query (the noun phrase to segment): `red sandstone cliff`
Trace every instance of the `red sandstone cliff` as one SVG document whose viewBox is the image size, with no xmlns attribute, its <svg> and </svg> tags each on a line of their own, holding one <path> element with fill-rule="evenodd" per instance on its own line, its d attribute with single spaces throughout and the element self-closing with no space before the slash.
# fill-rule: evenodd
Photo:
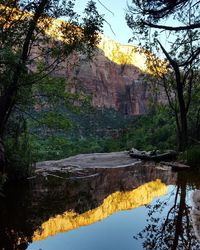
<svg viewBox="0 0 200 250">
<path fill-rule="evenodd" d="M 144 54 L 138 52 L 135 47 L 127 45 L 123 45 L 103 36 L 98 46 L 97 50 L 93 59 L 89 61 L 82 55 L 73 54 L 62 63 L 59 68 L 52 74 L 63 77 L 74 86 L 70 91 L 76 91 L 76 82 L 85 88 L 87 94 L 88 92 L 92 97 L 92 105 L 99 108 L 112 108 L 124 114 L 131 115 L 143 114 L 149 111 L 149 104 L 152 99 L 153 94 L 149 89 L 145 75 L 148 71 L 148 70 L 145 64 L 146 59 Z M 36 46 L 32 52 L 32 56 L 36 56 L 38 52 Z M 51 58 L 44 58 L 47 63 L 51 63 Z M 57 35 L 49 33 L 54 37 Z M 33 65 L 32 70 L 35 70 Z"/>
<path fill-rule="evenodd" d="M 95 56 L 92 61 L 85 60 L 84 56 L 78 57 L 74 55 L 70 58 L 71 66 L 69 64 L 69 60 L 62 64 L 62 68 L 55 74 L 66 77 L 71 82 L 79 82 L 86 90 L 86 91 L 92 95 L 92 105 L 99 108 L 112 108 L 125 114 L 131 115 L 136 114 L 142 114 L 147 112 L 149 108 L 149 102 L 152 97 L 152 93 L 148 90 L 147 83 L 144 76 L 146 71 L 145 60 L 145 56 L 136 51 L 135 47 L 119 44 L 105 37 L 102 37 Z M 73 61 L 77 63 L 75 67 Z"/>
<path fill-rule="evenodd" d="M 144 53 L 139 53 L 136 48 L 132 46 L 122 45 L 104 36 L 101 36 L 101 40 L 98 46 L 97 52 L 92 61 L 86 61 L 83 55 L 77 56 L 75 53 L 64 61 L 59 69 L 52 74 L 64 77 L 74 86 L 73 83 L 76 82 L 80 83 L 92 97 L 92 105 L 101 108 L 105 107 L 114 109 L 128 115 L 147 113 L 149 106 L 149 102 L 152 98 L 152 93 L 147 87 L 147 83 L 144 76 L 149 70 L 145 65 L 146 58 Z M 62 43 L 67 43 L 68 41 L 64 39 L 59 29 L 63 22 L 63 21 L 54 19 L 51 26 L 47 29 L 44 30 L 47 36 L 53 38 L 46 44 L 35 44 L 31 50 L 31 58 L 35 61 L 28 66 L 32 71 L 36 71 L 37 59 L 38 62 L 43 61 L 48 64 L 51 64 L 52 58 L 48 58 L 48 53 L 46 54 L 42 52 L 46 46 L 52 46 L 52 41 L 58 41 Z M 38 25 L 42 28 L 44 28 L 42 22 Z M 59 42 L 55 44 L 59 47 Z M 30 15 L 27 12 L 25 16 Z"/>
</svg>

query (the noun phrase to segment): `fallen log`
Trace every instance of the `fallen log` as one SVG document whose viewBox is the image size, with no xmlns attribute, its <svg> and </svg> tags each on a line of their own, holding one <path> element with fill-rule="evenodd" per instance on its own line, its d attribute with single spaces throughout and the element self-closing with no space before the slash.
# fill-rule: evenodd
<svg viewBox="0 0 200 250">
<path fill-rule="evenodd" d="M 177 152 L 173 150 L 169 150 L 162 153 L 161 153 L 157 151 L 148 151 L 150 152 L 144 151 L 140 151 L 136 149 L 132 149 L 129 151 L 129 155 L 133 158 L 144 160 L 160 161 L 167 160 L 173 160 L 177 158 Z"/>
<path fill-rule="evenodd" d="M 161 165 L 168 166 L 172 168 L 170 169 L 177 171 L 183 170 L 187 170 L 191 167 L 190 166 L 177 162 L 160 162 Z"/>
</svg>

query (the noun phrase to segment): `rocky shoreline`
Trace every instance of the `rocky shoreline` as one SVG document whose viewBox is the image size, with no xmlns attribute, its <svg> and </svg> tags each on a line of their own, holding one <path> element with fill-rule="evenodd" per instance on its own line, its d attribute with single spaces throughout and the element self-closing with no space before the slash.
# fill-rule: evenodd
<svg viewBox="0 0 200 250">
<path fill-rule="evenodd" d="M 36 170 L 43 169 L 52 169 L 56 168 L 61 169 L 64 167 L 68 167 L 89 168 L 112 168 L 123 167 L 132 166 L 136 164 L 141 162 L 140 160 L 134 159 L 129 156 L 128 151 L 120 151 L 122 152 L 101 153 L 81 154 L 74 156 L 69 157 L 65 159 L 58 160 L 46 161 L 36 163 Z"/>
</svg>

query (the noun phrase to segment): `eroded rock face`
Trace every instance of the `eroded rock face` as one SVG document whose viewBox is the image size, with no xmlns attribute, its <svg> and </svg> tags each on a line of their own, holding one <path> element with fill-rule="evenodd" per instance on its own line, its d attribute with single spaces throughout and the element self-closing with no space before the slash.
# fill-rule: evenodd
<svg viewBox="0 0 200 250">
<path fill-rule="evenodd" d="M 124 114 L 130 115 L 145 114 L 149 109 L 149 102 L 152 97 L 152 93 L 148 90 L 147 83 L 145 79 L 145 56 L 139 54 L 134 47 L 121 45 L 103 36 L 93 61 L 85 61 L 84 58 L 79 57 L 79 63 L 74 67 L 68 68 L 68 71 L 64 74 L 61 70 L 59 73 L 65 75 L 72 82 L 80 83 L 92 96 L 92 106 L 100 108 L 112 108 Z"/>
<path fill-rule="evenodd" d="M 67 91 L 73 92 L 78 91 L 80 85 L 84 90 L 85 92 L 91 95 L 92 103 L 93 106 L 99 108 L 112 108 L 126 115 L 135 115 L 147 113 L 150 109 L 149 105 L 153 98 L 153 91 L 149 89 L 148 81 L 146 77 L 148 70 L 145 63 L 146 59 L 145 55 L 137 51 L 137 49 L 132 46 L 123 45 L 103 36 L 98 46 L 97 50 L 93 59 L 89 61 L 84 55 L 77 54 L 73 54 L 63 62 L 57 70 L 52 73 L 55 76 L 65 77 L 69 85 Z M 36 47 L 32 51 L 33 56 L 37 56 L 37 49 Z M 51 64 L 51 58 L 46 58 L 45 62 Z M 33 66 L 32 65 L 34 71 L 34 64 Z"/>
<path fill-rule="evenodd" d="M 149 89 L 150 84 L 146 84 L 149 82 L 147 74 L 152 73 L 152 68 L 146 65 L 146 58 L 153 58 L 148 51 L 139 50 L 133 46 L 119 44 L 112 40 L 102 35 L 94 57 L 92 60 L 88 61 L 84 55 L 74 53 L 68 57 L 65 61 L 61 63 L 60 67 L 53 72 L 53 76 L 60 76 L 65 78 L 70 85 L 67 91 L 78 91 L 79 86 L 83 87 L 87 93 L 91 94 L 92 98 L 92 106 L 99 108 L 112 108 L 124 114 L 131 115 L 135 115 L 147 113 L 150 108 L 150 102 L 155 98 L 152 90 Z M 63 42 L 57 31 L 56 25 L 60 26 L 60 21 L 55 21 L 54 25 L 46 34 L 59 42 Z M 39 48 L 42 45 L 32 47 L 31 56 L 32 58 L 36 58 L 40 55 Z M 44 63 L 51 65 L 53 59 L 46 55 L 44 59 Z M 36 71 L 36 65 L 31 65 L 31 70 Z M 158 99 L 164 99 L 160 95 Z M 158 66 L 160 71 L 160 68 L 162 72 L 162 67 Z"/>
</svg>

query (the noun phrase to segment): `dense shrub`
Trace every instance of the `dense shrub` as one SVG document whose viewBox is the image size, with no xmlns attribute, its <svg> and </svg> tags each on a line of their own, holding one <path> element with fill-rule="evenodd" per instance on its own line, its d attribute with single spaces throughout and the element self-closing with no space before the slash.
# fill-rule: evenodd
<svg viewBox="0 0 200 250">
<path fill-rule="evenodd" d="M 195 167 L 199 168 L 200 166 L 200 145 L 196 145 L 191 147 L 183 153 L 183 159 L 187 161 L 187 164 L 193 167 Z"/>
<path fill-rule="evenodd" d="M 25 132 L 16 137 L 8 137 L 5 142 L 6 155 L 7 163 L 7 171 L 6 171 L 9 177 L 9 179 L 23 179 L 31 175 L 33 163 L 32 156 L 32 149 L 30 144 L 29 135 Z"/>
<path fill-rule="evenodd" d="M 133 118 L 127 123 L 122 126 L 128 125 L 126 129 L 116 129 L 116 124 L 113 125 L 115 132 L 120 131 L 119 133 L 114 133 L 111 126 L 108 127 L 108 120 L 105 124 L 101 121 L 98 125 L 97 112 L 94 116 L 96 133 L 96 135 L 94 130 L 90 135 L 88 132 L 84 133 L 81 129 L 81 134 L 77 133 L 77 130 L 74 134 L 69 131 L 69 133 L 55 133 L 52 135 L 33 135 L 31 138 L 31 144 L 33 151 L 33 160 L 38 161 L 65 158 L 72 155 L 83 153 L 106 152 L 128 150 L 133 147 L 142 150 L 167 149 L 176 147 L 175 127 L 172 119 L 170 119 L 170 115 L 167 110 L 163 108 L 154 114 L 143 116 L 138 116 Z M 94 122 L 90 120 L 90 124 L 94 124 Z M 98 133 L 101 129 L 101 134 Z M 114 116 L 112 118 L 114 122 Z M 101 118 L 102 114 L 100 114 Z"/>
</svg>

